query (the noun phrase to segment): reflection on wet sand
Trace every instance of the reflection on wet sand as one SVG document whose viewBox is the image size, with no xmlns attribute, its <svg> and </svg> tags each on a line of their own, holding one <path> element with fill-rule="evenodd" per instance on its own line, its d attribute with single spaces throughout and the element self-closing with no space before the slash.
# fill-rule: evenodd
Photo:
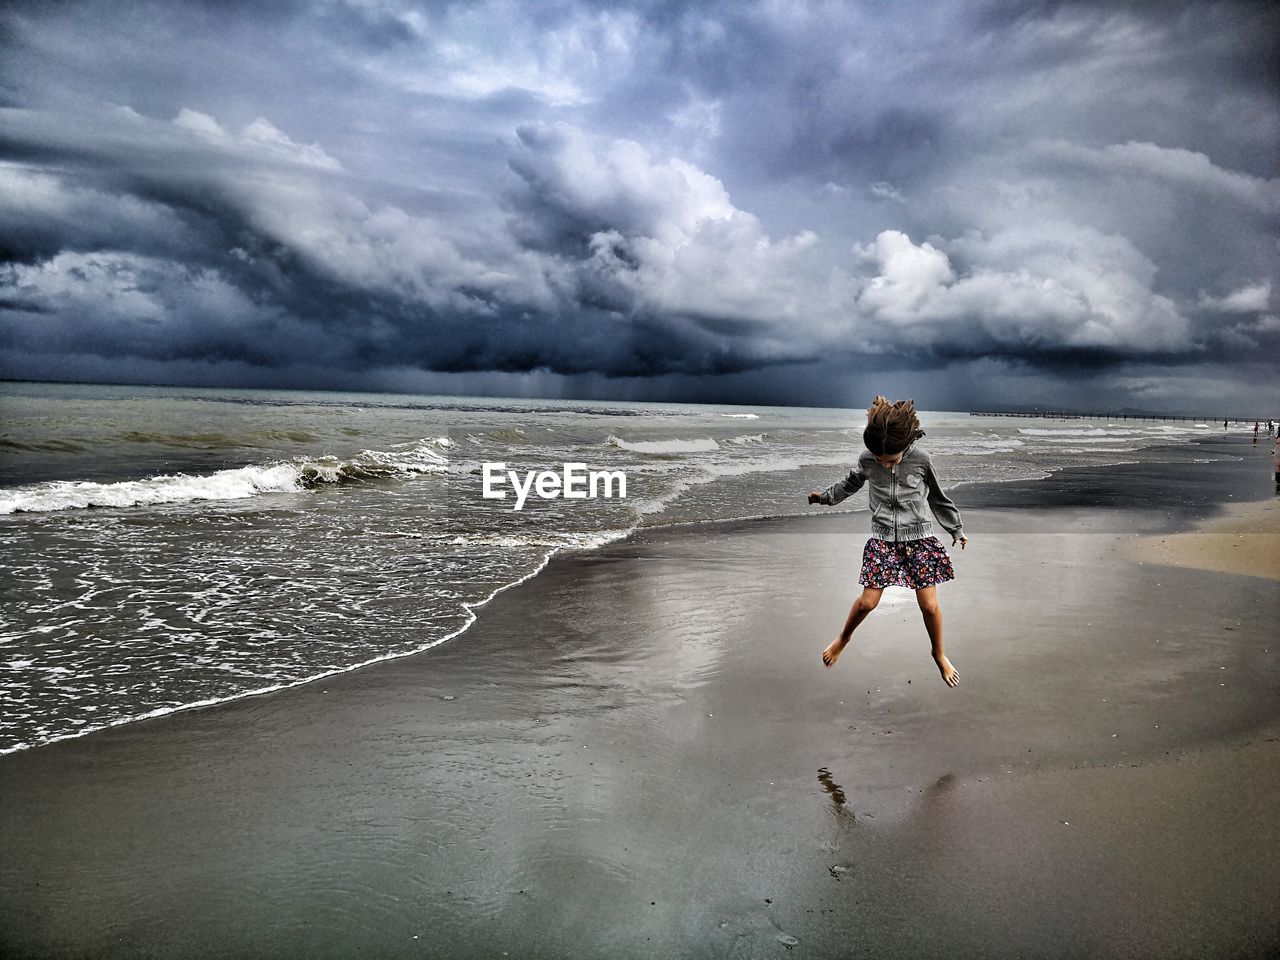
<svg viewBox="0 0 1280 960">
<path fill-rule="evenodd" d="M 830 771 L 827 767 L 820 767 L 818 773 L 818 779 L 826 793 L 830 795 L 838 819 L 846 819 L 852 823 L 856 823 L 856 817 L 853 810 L 848 804 L 846 795 L 841 785 L 835 782 Z"/>
</svg>

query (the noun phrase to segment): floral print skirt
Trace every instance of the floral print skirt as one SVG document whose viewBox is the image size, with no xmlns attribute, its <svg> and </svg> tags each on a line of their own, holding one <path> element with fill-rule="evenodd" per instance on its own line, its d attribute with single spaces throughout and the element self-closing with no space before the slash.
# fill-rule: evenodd
<svg viewBox="0 0 1280 960">
<path fill-rule="evenodd" d="M 935 536 L 896 543 L 872 537 L 865 545 L 859 582 L 864 586 L 879 589 L 889 586 L 899 586 L 916 589 L 932 586 L 954 579 L 954 569 L 947 550 Z"/>
</svg>

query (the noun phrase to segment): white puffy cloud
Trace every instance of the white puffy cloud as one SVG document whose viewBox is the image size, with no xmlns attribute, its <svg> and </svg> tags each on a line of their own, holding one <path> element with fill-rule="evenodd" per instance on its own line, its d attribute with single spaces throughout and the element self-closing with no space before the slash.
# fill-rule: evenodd
<svg viewBox="0 0 1280 960">
<path fill-rule="evenodd" d="M 183 107 L 172 121 L 174 126 L 196 135 L 213 144 L 233 152 L 242 152 L 259 160 L 268 157 L 325 170 L 342 171 L 342 164 L 327 153 L 317 144 L 299 144 L 265 118 L 259 117 L 247 125 L 237 134 L 229 133 L 213 116 Z"/>
<path fill-rule="evenodd" d="M 132 157 L 149 156 L 146 170 L 165 169 L 155 158 L 182 157 L 182 186 L 213 196 L 256 241 L 206 253 L 205 262 L 226 264 L 218 282 L 233 285 L 240 269 L 272 273 L 286 256 L 343 291 L 368 293 L 411 315 L 421 307 L 444 319 L 577 314 L 588 304 L 622 320 L 639 315 L 694 332 L 707 349 L 737 341 L 740 363 L 799 358 L 829 350 L 965 355 L 1089 349 L 1144 354 L 1195 349 L 1194 333 L 1173 300 L 1156 292 L 1157 268 L 1130 240 L 1063 219 L 913 242 L 904 230 L 885 229 L 847 258 L 808 229 L 775 239 L 757 216 L 736 206 L 723 181 L 681 157 L 657 155 L 636 141 L 595 136 L 566 123 L 521 125 L 509 147 L 509 167 L 518 180 L 508 219 L 482 216 L 463 222 L 366 198 L 366 188 L 318 145 L 302 145 L 261 117 L 234 135 L 213 116 L 184 108 L 169 125 L 117 110 L 105 123 Z M 107 226 L 84 243 L 112 249 L 111 234 L 193 239 L 192 227 L 163 203 L 66 185 L 53 175 L 0 167 L 0 209 L 35 221 L 72 220 L 97 209 Z M 1270 289 L 1264 282 L 1211 302 L 1221 309 L 1265 309 Z M 133 303 L 99 265 L 75 269 L 103 284 L 108 312 Z M 170 269 L 190 291 L 198 273 L 160 255 L 144 267 L 149 276 Z M 25 277 L 28 293 L 73 311 L 68 297 Z M 295 307 L 309 311 L 322 302 L 294 288 Z M 149 316 L 155 301 L 137 302 L 138 317 Z M 157 256 L 163 251 L 134 249 L 136 256 Z"/>
<path fill-rule="evenodd" d="M 0 212 L 10 233 L 25 228 L 27 244 L 48 232 L 63 248 L 128 251 L 172 257 L 183 251 L 208 264 L 232 257 L 241 265 L 268 267 L 282 252 L 344 288 L 458 314 L 493 314 L 496 302 L 549 309 L 557 302 L 545 271 L 547 265 L 512 242 L 498 217 L 447 222 L 430 214 L 367 198 L 370 185 L 353 177 L 318 144 L 300 144 L 261 116 L 234 134 L 214 116 L 183 107 L 169 124 L 123 109 L 108 110 L 93 123 L 100 139 L 94 161 L 109 170 L 120 163 L 139 169 L 139 194 L 112 192 L 115 186 L 82 186 L 69 176 L 0 164 Z M 17 129 L 95 156 L 83 133 L 86 124 L 28 111 L 8 111 Z M 232 234 L 237 246 L 210 249 L 196 226 L 206 209 L 226 223 L 217 230 Z M 257 243 L 249 243 L 238 236 L 247 231 Z M 175 205 L 174 197 L 195 198 Z"/>
<path fill-rule="evenodd" d="M 961 352 L 1096 349 L 1153 353 L 1191 348 L 1190 326 L 1172 301 L 1152 291 L 1156 267 L 1122 237 L 1106 236 L 1073 224 L 1052 224 L 1034 230 L 1006 231 L 991 238 L 974 234 L 945 244 L 950 251 L 961 255 L 970 266 L 963 274 L 956 272 L 947 253 L 928 242 L 917 245 L 899 231 L 883 231 L 873 243 L 854 252 L 875 264 L 875 273 L 858 294 L 857 305 L 868 320 L 881 326 L 890 344 Z"/>
<path fill-rule="evenodd" d="M 247 224 L 260 234 L 279 243 L 314 270 L 350 290 L 366 291 L 404 302 L 464 314 L 492 314 L 496 308 L 491 300 L 548 305 L 553 301 L 540 265 L 500 239 L 502 257 L 478 258 L 465 254 L 442 223 L 425 214 L 411 214 L 392 204 L 371 205 L 347 190 L 303 180 L 256 179 L 224 184 L 224 190 Z"/>
<path fill-rule="evenodd" d="M 76 4 L 36 15 L 0 13 L 0 75 L 17 109 L 0 109 L 0 247 L 21 269 L 25 294 L 0 289 L 33 312 L 0 315 L 4 335 L 56 326 L 123 355 L 145 342 L 128 316 L 222 332 L 212 351 L 236 348 L 283 367 L 306 345 L 326 344 L 355 370 L 392 359 L 429 369 L 596 371 L 602 375 L 660 379 L 734 370 L 747 381 L 781 358 L 852 366 L 850 352 L 932 370 L 986 352 L 1045 375 L 1134 357 L 1160 366 L 1275 348 L 1277 183 L 1271 161 L 1280 114 L 1265 72 L 1269 15 L 1256 5 L 1188 3 L 1173 17 L 1151 5 L 930 3 L 903 10 L 863 5 L 555 3 L 418 4 L 415 0 L 336 0 L 318 5 L 117 5 L 107 17 Z M 296 319 L 308 337 L 260 339 L 272 309 Z M 252 321 L 217 324 L 207 315 L 217 304 Z M 198 342 L 155 338 L 151 358 Z"/>
<path fill-rule="evenodd" d="M 792 355 L 797 343 L 864 352 L 926 352 L 944 355 L 1089 351 L 1150 354 L 1195 350 L 1197 345 L 1191 325 L 1175 301 L 1157 291 L 1158 269 L 1130 240 L 1064 219 L 915 242 L 902 230 L 882 230 L 871 243 L 854 245 L 852 260 L 839 260 L 810 230 L 774 240 L 757 217 L 735 206 L 722 182 L 685 161 L 657 158 L 637 142 L 597 139 L 576 128 L 561 124 L 522 127 L 510 161 L 527 191 L 524 210 L 540 228 L 544 251 L 574 265 L 582 287 L 623 311 L 642 309 L 663 314 L 720 319 L 713 327 L 724 335 L 750 335 L 757 353 L 775 358 Z"/>
<path fill-rule="evenodd" d="M 860 306 L 871 315 L 894 324 L 903 325 L 932 318 L 937 312 L 939 295 L 948 289 L 955 279 L 947 256 L 927 242 L 917 246 L 904 234 L 894 229 L 880 232 L 873 244 L 855 247 L 855 254 L 873 263 L 878 271 L 865 286 L 858 299 Z"/>
<path fill-rule="evenodd" d="M 890 183 L 881 181 L 872 184 L 868 191 L 870 195 L 878 199 L 885 200 L 890 200 L 899 203 L 905 203 L 906 199 L 902 193 Z"/>
<path fill-rule="evenodd" d="M 815 233 L 804 231 L 775 241 L 757 217 L 735 206 L 721 181 L 680 158 L 658 159 L 637 142 L 596 139 L 571 125 L 521 126 L 511 156 L 511 166 L 524 182 L 523 206 L 552 250 L 561 241 L 566 256 L 578 258 L 580 280 L 632 307 L 656 313 L 721 319 L 721 333 L 732 334 L 735 321 L 756 334 L 769 335 L 759 324 L 785 325 L 806 317 L 805 303 L 822 313 L 830 310 L 829 297 L 820 292 L 827 279 L 821 258 L 808 256 L 818 242 Z"/>
<path fill-rule="evenodd" d="M 214 141 L 225 141 L 229 138 L 226 130 L 210 115 L 184 107 L 182 107 L 172 121 L 175 126 Z M 129 110 L 133 115 L 140 118 L 135 111 Z"/>
<path fill-rule="evenodd" d="M 517 129 L 518 143 L 512 146 L 508 162 L 535 197 L 557 213 L 585 223 L 607 224 L 629 235 L 644 235 L 673 244 L 695 232 L 703 221 L 728 220 L 738 213 L 721 181 L 677 157 L 657 162 L 645 147 L 635 141 L 594 139 L 579 128 L 565 123 L 523 125 Z"/>
<path fill-rule="evenodd" d="M 756 216 L 736 207 L 721 181 L 682 160 L 656 158 L 639 143 L 593 138 L 575 127 L 560 125 L 522 127 L 510 163 L 525 187 L 523 210 L 539 228 L 536 237 L 546 254 L 573 265 L 584 291 L 623 312 L 638 310 L 700 319 L 725 336 L 750 335 L 757 355 L 792 356 L 798 344 L 864 352 L 913 351 L 968 355 L 1009 350 L 1015 355 L 1081 350 L 1154 354 L 1195 349 L 1191 326 L 1172 299 L 1156 292 L 1157 267 L 1126 238 L 1063 220 L 915 243 L 902 230 L 882 230 L 871 243 L 855 245 L 852 261 L 841 261 L 810 230 L 774 240 Z"/>
<path fill-rule="evenodd" d="M 1198 304 L 1203 308 L 1229 313 L 1255 313 L 1267 310 L 1270 302 L 1271 285 L 1269 281 L 1263 281 L 1258 283 L 1242 287 L 1221 297 L 1215 297 L 1202 293 Z"/>
</svg>

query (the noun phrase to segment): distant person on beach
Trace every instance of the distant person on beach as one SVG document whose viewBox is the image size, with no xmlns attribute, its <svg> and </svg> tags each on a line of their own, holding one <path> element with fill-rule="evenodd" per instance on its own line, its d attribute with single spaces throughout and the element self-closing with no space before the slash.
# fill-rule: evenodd
<svg viewBox="0 0 1280 960">
<path fill-rule="evenodd" d="M 877 607 L 885 587 L 896 585 L 914 589 L 932 647 L 932 655 L 946 685 L 958 686 L 959 675 L 944 653 L 942 621 L 936 585 L 954 579 L 954 569 L 946 548 L 932 533 L 932 525 L 925 512 L 925 502 L 955 544 L 967 545 L 958 508 L 944 492 L 933 470 L 930 456 L 914 442 L 923 435 L 912 399 L 891 404 L 884 396 L 877 396 L 869 409 L 863 438 L 866 448 L 846 477 L 826 489 L 811 491 L 807 502 L 835 505 L 868 483 L 873 536 L 865 544 L 859 582 L 865 588 L 853 604 L 843 629 L 821 655 L 827 669 L 833 666 L 859 624 Z"/>
<path fill-rule="evenodd" d="M 1274 475 L 1277 491 L 1280 492 L 1280 459 L 1277 458 L 1277 450 L 1280 449 L 1280 438 L 1278 438 L 1273 445 L 1271 453 Z"/>
<path fill-rule="evenodd" d="M 1257 443 L 1260 429 L 1260 422 L 1255 420 L 1255 425 L 1253 435 L 1253 441 L 1255 444 Z"/>
</svg>

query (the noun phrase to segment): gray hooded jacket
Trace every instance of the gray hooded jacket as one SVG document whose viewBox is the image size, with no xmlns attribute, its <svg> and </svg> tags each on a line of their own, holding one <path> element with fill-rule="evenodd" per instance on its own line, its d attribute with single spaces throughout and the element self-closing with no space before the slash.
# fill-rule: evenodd
<svg viewBox="0 0 1280 960">
<path fill-rule="evenodd" d="M 960 514 L 954 502 L 944 493 L 934 472 L 929 454 L 913 443 L 896 466 L 888 469 L 879 464 L 869 450 L 863 450 L 856 465 L 845 478 L 822 491 L 819 502 L 833 506 L 868 484 L 873 537 L 896 542 L 921 539 L 933 535 L 932 524 L 925 511 L 926 503 L 939 523 L 954 540 L 964 536 Z"/>
</svg>

